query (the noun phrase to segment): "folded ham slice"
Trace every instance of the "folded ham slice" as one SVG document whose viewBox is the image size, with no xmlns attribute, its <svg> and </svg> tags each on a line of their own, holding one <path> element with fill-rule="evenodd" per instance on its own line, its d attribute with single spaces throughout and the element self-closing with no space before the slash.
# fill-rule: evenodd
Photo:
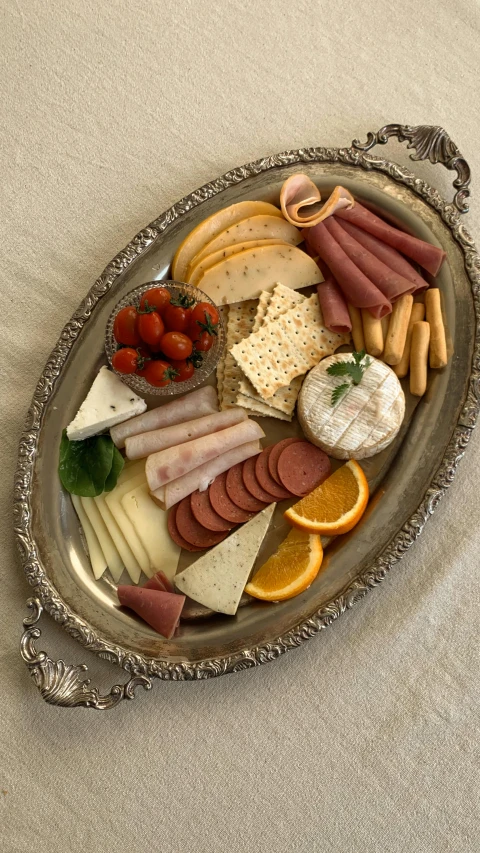
<svg viewBox="0 0 480 853">
<path fill-rule="evenodd" d="M 370 233 L 416 262 L 434 276 L 437 275 L 446 255 L 442 249 L 408 234 L 390 225 L 357 202 L 353 208 L 336 209 L 335 214 L 339 217 Z"/>
<path fill-rule="evenodd" d="M 366 308 L 375 318 L 380 318 L 391 312 L 392 308 L 391 303 L 373 283 L 351 260 L 342 248 L 331 235 L 324 222 L 321 222 L 312 228 L 303 230 L 302 234 L 310 247 L 316 251 L 332 272 L 348 303 L 358 308 Z"/>
<path fill-rule="evenodd" d="M 198 490 L 201 492 L 205 491 L 215 478 L 235 465 L 244 461 L 249 458 L 258 454 L 262 449 L 258 439 L 238 446 L 197 467 L 186 474 L 158 489 L 152 493 L 152 497 L 162 509 L 167 510 L 189 495 Z"/>
<path fill-rule="evenodd" d="M 112 439 L 118 448 L 123 448 L 127 437 L 181 423 L 219 411 L 217 394 L 213 386 L 204 386 L 186 395 L 171 402 L 151 410 L 111 428 L 110 433 Z"/>
<path fill-rule="evenodd" d="M 373 254 L 342 228 L 340 221 L 332 217 L 325 221 L 325 226 L 331 235 L 355 264 L 386 297 L 392 303 L 402 295 L 412 293 L 415 289 L 415 285 L 409 280 L 385 265 L 377 256 Z"/>
<path fill-rule="evenodd" d="M 180 445 L 163 450 L 151 455 L 147 459 L 145 470 L 149 488 L 151 492 L 168 483 L 179 478 L 196 468 L 237 446 L 264 436 L 264 432 L 258 423 L 248 419 L 240 423 L 216 433 L 204 436 Z"/>
<path fill-rule="evenodd" d="M 344 208 L 349 209 L 355 204 L 355 200 L 349 191 L 340 186 L 336 187 L 325 204 L 321 205 L 321 195 L 319 190 L 307 175 L 299 173 L 293 175 L 284 182 L 280 195 L 280 204 L 284 217 L 293 225 L 306 228 L 313 227 L 337 211 Z"/>
<path fill-rule="evenodd" d="M 317 286 L 317 292 L 324 323 L 327 329 L 339 334 L 345 334 L 351 331 L 352 325 L 346 301 L 340 288 L 333 275 L 324 262 L 319 258 L 317 262 L 324 277 L 324 282 Z"/>
<path fill-rule="evenodd" d="M 179 424 L 161 429 L 151 431 L 127 438 L 125 442 L 126 456 L 132 460 L 142 458 L 161 450 L 169 448 L 224 429 L 246 420 L 248 416 L 246 411 L 238 406 L 230 409 L 215 413 Z"/>
<path fill-rule="evenodd" d="M 421 275 L 400 252 L 385 243 L 373 235 L 344 219 L 337 220 L 345 231 L 366 249 L 374 255 L 386 265 L 410 281 L 415 285 L 415 293 L 419 293 L 428 288 L 428 284 Z"/>
<path fill-rule="evenodd" d="M 172 637 L 179 621 L 186 596 L 150 588 L 121 585 L 117 589 L 117 594 L 121 605 L 128 607 L 132 610 L 158 633 L 168 639 Z"/>
<path fill-rule="evenodd" d="M 144 589 L 155 589 L 160 591 L 174 593 L 174 587 L 163 571 L 160 570 L 154 574 L 143 586 Z"/>
</svg>

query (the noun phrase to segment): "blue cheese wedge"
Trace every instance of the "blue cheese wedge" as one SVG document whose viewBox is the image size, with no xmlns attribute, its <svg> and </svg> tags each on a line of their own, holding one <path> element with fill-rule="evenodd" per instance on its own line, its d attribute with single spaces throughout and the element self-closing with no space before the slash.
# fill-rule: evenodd
<svg viewBox="0 0 480 853">
<path fill-rule="evenodd" d="M 72 422 L 67 426 L 67 437 L 73 441 L 79 441 L 100 433 L 109 428 L 144 412 L 147 407 L 146 402 L 125 385 L 117 375 L 104 366 L 100 370 L 92 385 L 90 390 Z"/>
<path fill-rule="evenodd" d="M 212 610 L 229 615 L 235 615 L 243 592 L 261 545 L 269 526 L 275 507 L 274 502 L 218 545 L 201 557 L 197 561 L 175 577 L 175 586 L 182 592 L 197 602 Z"/>
<path fill-rule="evenodd" d="M 298 417 L 306 438 L 336 459 L 361 459 L 369 457 L 385 449 L 397 435 L 405 415 L 405 398 L 400 382 L 390 367 L 373 357 L 359 384 L 351 386 L 336 404 L 332 406 L 332 391 L 345 380 L 328 374 L 327 370 L 332 363 L 351 360 L 351 353 L 344 353 L 325 358 L 309 373 L 304 382 L 299 396 Z"/>
</svg>

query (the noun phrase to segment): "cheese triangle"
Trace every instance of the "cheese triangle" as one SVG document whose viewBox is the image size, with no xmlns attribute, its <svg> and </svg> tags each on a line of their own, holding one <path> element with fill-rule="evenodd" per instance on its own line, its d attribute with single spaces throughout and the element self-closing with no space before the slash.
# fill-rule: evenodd
<svg viewBox="0 0 480 853">
<path fill-rule="evenodd" d="M 201 557 L 197 561 L 182 572 L 175 576 L 174 583 L 179 590 L 211 610 L 229 615 L 235 615 L 242 595 L 259 550 L 269 526 L 276 504 L 272 503 L 221 543 Z"/>
</svg>

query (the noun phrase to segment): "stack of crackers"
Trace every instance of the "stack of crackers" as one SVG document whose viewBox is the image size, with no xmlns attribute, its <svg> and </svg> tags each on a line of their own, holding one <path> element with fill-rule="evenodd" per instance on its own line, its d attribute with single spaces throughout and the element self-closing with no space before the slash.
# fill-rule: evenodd
<svg viewBox="0 0 480 853">
<path fill-rule="evenodd" d="M 316 292 L 309 298 L 278 282 L 272 292 L 262 292 L 258 300 L 250 300 L 230 305 L 228 309 L 226 355 L 217 367 L 218 396 L 222 409 L 240 406 L 258 415 L 291 421 L 304 374 L 326 356 L 331 354 L 342 344 L 349 342 L 351 336 L 332 333 L 323 326 L 323 320 Z"/>
</svg>

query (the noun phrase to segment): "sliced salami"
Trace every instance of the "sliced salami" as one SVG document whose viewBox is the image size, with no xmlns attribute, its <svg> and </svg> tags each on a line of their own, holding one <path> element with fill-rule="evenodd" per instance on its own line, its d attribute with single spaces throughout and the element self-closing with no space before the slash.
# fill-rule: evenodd
<svg viewBox="0 0 480 853">
<path fill-rule="evenodd" d="M 223 518 L 235 524 L 247 522 L 253 517 L 255 513 L 242 510 L 229 498 L 226 488 L 227 470 L 216 477 L 214 481 L 209 488 L 209 496 L 213 509 Z"/>
<path fill-rule="evenodd" d="M 278 460 L 284 448 L 295 442 L 302 441 L 303 439 L 296 437 L 292 437 L 280 441 L 272 446 L 268 459 L 268 469 L 270 474 L 278 485 L 282 486 L 282 484 L 278 475 Z"/>
<path fill-rule="evenodd" d="M 242 475 L 244 484 L 247 489 L 253 497 L 260 501 L 270 503 L 275 502 L 276 500 L 275 496 L 263 489 L 259 483 L 255 471 L 256 457 L 251 457 L 243 463 Z"/>
<path fill-rule="evenodd" d="M 232 501 L 243 510 L 255 513 L 265 508 L 269 501 L 261 501 L 254 497 L 247 489 L 244 483 L 243 478 L 242 471 L 244 463 L 239 463 L 228 470 L 227 474 L 226 485 L 227 493 Z"/>
<path fill-rule="evenodd" d="M 328 478 L 331 472 L 331 467 L 329 458 L 322 450 L 306 441 L 292 443 L 284 448 L 279 457 L 277 465 L 278 475 L 284 487 L 297 496 L 302 497 L 306 495 Z"/>
<path fill-rule="evenodd" d="M 206 528 L 214 532 L 218 532 L 229 531 L 235 526 L 235 522 L 228 521 L 221 517 L 213 508 L 210 499 L 209 494 L 207 490 L 201 492 L 197 490 L 190 496 L 190 500 L 192 512 L 197 521 Z"/>
<path fill-rule="evenodd" d="M 228 531 L 220 532 L 214 532 L 206 528 L 198 522 L 193 514 L 190 503 L 190 496 L 188 496 L 179 503 L 176 515 L 176 524 L 181 537 L 196 548 L 200 548 L 205 549 L 216 545 L 224 539 L 227 535 Z"/>
<path fill-rule="evenodd" d="M 269 469 L 269 458 L 275 445 L 273 445 L 264 449 L 260 455 L 256 457 L 255 473 L 258 481 L 263 489 L 274 496 L 277 501 L 292 497 L 292 492 L 288 491 L 282 484 L 278 484 L 271 475 Z"/>
<path fill-rule="evenodd" d="M 187 541 L 181 536 L 176 523 L 176 517 L 179 504 L 175 504 L 169 511 L 167 524 L 170 536 L 175 543 L 181 548 L 188 551 L 193 552 L 204 550 L 204 547 L 195 547 Z"/>
</svg>

